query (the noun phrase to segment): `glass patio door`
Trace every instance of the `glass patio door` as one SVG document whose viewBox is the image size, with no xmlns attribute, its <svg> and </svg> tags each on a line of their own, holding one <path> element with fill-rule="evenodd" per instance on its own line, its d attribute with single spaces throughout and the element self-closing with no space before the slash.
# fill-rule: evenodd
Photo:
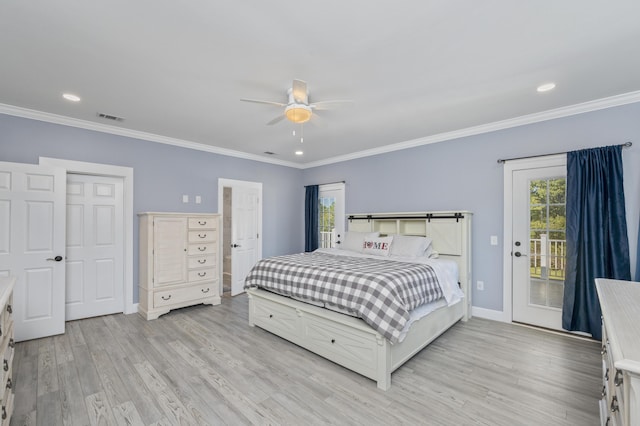
<svg viewBox="0 0 640 426">
<path fill-rule="evenodd" d="M 513 174 L 513 224 L 512 259 L 513 321 L 525 323 L 548 328 L 561 330 L 565 271 L 566 243 L 566 166 L 556 166 L 531 169 L 515 170 Z"/>
</svg>

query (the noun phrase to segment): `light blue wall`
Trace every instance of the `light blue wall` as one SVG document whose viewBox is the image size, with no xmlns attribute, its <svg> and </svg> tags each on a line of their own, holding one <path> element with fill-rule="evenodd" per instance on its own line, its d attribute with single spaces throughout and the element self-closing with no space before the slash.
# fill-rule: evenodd
<svg viewBox="0 0 640 426">
<path fill-rule="evenodd" d="M 635 146 L 623 150 L 627 211 L 632 261 L 635 266 L 637 234 L 640 209 L 640 103 L 628 105 L 484 134 L 305 170 L 304 185 L 346 180 L 346 213 L 359 213 L 394 211 L 467 210 L 473 211 L 473 280 L 485 282 L 485 291 L 473 290 L 473 306 L 501 311 L 503 302 L 503 166 L 497 163 L 497 159 L 550 153 L 623 143 L 631 140 Z M 489 245 L 491 235 L 498 235 L 500 243 L 497 247 Z"/>
<path fill-rule="evenodd" d="M 218 212 L 218 178 L 259 182 L 263 183 L 263 256 L 271 256 L 302 251 L 304 246 L 301 240 L 304 218 L 302 211 L 304 200 L 301 170 L 151 142 L 0 114 L 0 161 L 16 162 L 37 164 L 40 156 L 130 167 L 134 168 L 134 214 L 146 211 L 203 212 Z M 138 219 L 134 217 L 134 302 L 138 302 Z M 193 202 L 195 195 L 202 195 L 202 204 L 198 205 Z M 182 194 L 188 194 L 191 202 L 187 204 L 182 203 Z"/>
<path fill-rule="evenodd" d="M 134 167 L 134 213 L 145 211 L 176 211 L 217 212 L 217 178 L 263 182 L 263 256 L 269 256 L 303 251 L 304 185 L 346 180 L 346 213 L 356 213 L 383 211 L 470 210 L 474 212 L 473 246 L 474 281 L 485 281 L 485 291 L 473 291 L 473 306 L 502 311 L 503 225 L 503 168 L 496 159 L 541 154 L 615 144 L 632 141 L 634 146 L 623 151 L 628 222 L 632 266 L 636 263 L 636 246 L 640 207 L 640 103 L 628 105 L 470 137 L 304 170 L 273 165 L 96 132 L 8 116 L 0 114 L 0 161 L 37 163 L 40 156 Z M 181 203 L 182 194 L 202 195 L 202 205 Z M 137 284 L 137 236 L 134 240 L 135 281 Z M 499 235 L 499 246 L 490 246 L 490 235 Z M 138 301 L 136 284 L 133 299 Z"/>
</svg>

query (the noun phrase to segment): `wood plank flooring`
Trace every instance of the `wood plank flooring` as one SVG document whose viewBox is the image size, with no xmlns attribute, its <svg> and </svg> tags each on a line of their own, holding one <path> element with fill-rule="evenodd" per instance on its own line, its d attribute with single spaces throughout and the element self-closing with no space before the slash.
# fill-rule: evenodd
<svg viewBox="0 0 640 426">
<path fill-rule="evenodd" d="M 14 364 L 15 410 L 11 425 L 247 425 L 251 424 L 296 425 L 328 424 L 345 425 L 598 425 L 598 401 L 601 385 L 599 343 L 518 326 L 474 318 L 467 323 L 458 323 L 392 375 L 392 387 L 387 393 L 377 389 L 375 383 L 247 323 L 247 297 L 224 298 L 222 305 L 189 307 L 148 322 L 137 315 L 115 315 L 68 322 L 66 334 L 17 344 Z"/>
</svg>

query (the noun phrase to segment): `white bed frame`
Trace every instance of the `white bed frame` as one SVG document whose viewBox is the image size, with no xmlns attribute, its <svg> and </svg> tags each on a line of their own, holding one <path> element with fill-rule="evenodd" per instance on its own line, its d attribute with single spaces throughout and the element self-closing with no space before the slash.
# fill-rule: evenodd
<svg viewBox="0 0 640 426">
<path fill-rule="evenodd" d="M 442 211 L 438 212 L 360 214 L 347 216 L 348 229 L 352 231 L 379 231 L 381 235 L 396 234 L 429 236 L 433 241 L 433 247 L 439 254 L 441 259 L 451 259 L 458 263 L 460 284 L 465 296 L 464 300 L 452 306 L 440 308 L 412 324 L 404 340 L 400 343 L 392 344 L 362 320 L 258 289 L 247 289 L 249 300 L 249 325 L 260 327 L 364 376 L 377 381 L 377 387 L 385 391 L 391 387 L 391 373 L 403 364 L 458 321 L 465 321 L 471 317 L 471 223 L 472 213 L 465 211 L 452 212 Z"/>
</svg>

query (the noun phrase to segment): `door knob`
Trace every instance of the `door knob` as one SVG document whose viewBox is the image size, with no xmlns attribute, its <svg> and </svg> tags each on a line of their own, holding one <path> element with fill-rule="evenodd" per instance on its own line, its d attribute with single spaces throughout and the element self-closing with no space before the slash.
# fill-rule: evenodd
<svg viewBox="0 0 640 426">
<path fill-rule="evenodd" d="M 45 260 L 50 261 L 54 261 L 59 262 L 63 260 L 63 257 L 59 255 L 52 258 L 48 258 Z"/>
<path fill-rule="evenodd" d="M 235 248 L 242 247 L 240 245 L 236 244 L 231 244 L 232 249 L 233 248 Z"/>
<path fill-rule="evenodd" d="M 514 255 L 516 257 L 526 256 L 526 254 L 523 254 L 519 252 L 515 252 Z"/>
</svg>

